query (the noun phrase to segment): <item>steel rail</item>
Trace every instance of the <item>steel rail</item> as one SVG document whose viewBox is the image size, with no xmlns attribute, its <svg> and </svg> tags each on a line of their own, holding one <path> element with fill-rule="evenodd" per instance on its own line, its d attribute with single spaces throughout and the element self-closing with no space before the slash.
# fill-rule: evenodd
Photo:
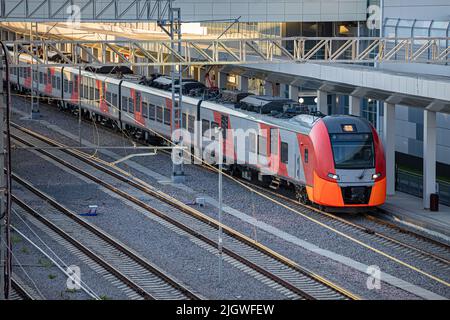
<svg viewBox="0 0 450 320">
<path fill-rule="evenodd" d="M 138 285 L 116 268 L 114 267 L 104 259 L 80 242 L 49 220 L 16 196 L 12 195 L 13 202 L 20 206 L 23 210 L 35 218 L 74 246 L 83 253 L 116 277 L 130 288 L 147 300 L 156 300 L 153 296 Z M 54 202 L 54 200 L 40 192 L 29 183 L 15 174 L 13 172 L 13 180 L 14 180 L 45 200 L 49 202 Z M 65 209 L 61 206 L 59 206 L 59 210 L 65 214 Z"/>
<path fill-rule="evenodd" d="M 11 279 L 12 291 L 15 292 L 20 300 L 35 300 L 33 296 L 25 290 L 25 289 L 13 276 Z"/>
<path fill-rule="evenodd" d="M 156 198 L 161 201 L 168 204 L 186 214 L 217 229 L 220 225 L 217 221 L 190 207 L 166 194 L 143 185 L 142 182 L 137 182 L 97 163 L 88 158 L 73 152 L 68 149 L 60 149 L 64 152 L 119 180 L 128 184 L 151 196 Z M 360 299 L 357 296 L 316 274 L 298 265 L 298 264 L 261 244 L 245 236 L 225 225 L 221 225 L 225 233 L 245 244 L 293 269 L 297 272 L 331 289 L 335 292 L 348 299 Z M 161 211 L 157 210 L 140 200 L 124 192 L 100 179 L 45 151 L 41 150 L 40 152 L 55 161 L 86 177 L 163 219 L 198 238 L 204 242 L 216 248 L 218 243 L 206 237 L 190 227 L 179 222 Z M 313 299 L 313 297 L 290 283 L 259 266 L 242 256 L 223 246 L 224 253 L 240 262 L 264 275 L 293 292 L 306 299 Z M 16 128 L 50 145 L 63 147 L 63 145 L 34 132 L 28 129 L 22 128 L 16 124 L 11 124 Z M 18 138 L 22 143 L 31 145 L 32 144 L 13 135 L 14 139 Z"/>
<path fill-rule="evenodd" d="M 261 186 L 256 185 L 240 179 L 241 182 L 261 191 L 272 197 L 274 197 L 291 203 L 298 208 L 310 210 L 308 213 L 314 213 L 318 214 L 322 217 L 330 220 L 331 221 L 336 221 L 352 228 L 365 234 L 374 236 L 387 241 L 391 243 L 416 252 L 426 258 L 430 258 L 450 267 L 450 261 L 449 259 L 427 251 L 413 245 L 394 238 L 388 235 L 367 227 L 323 211 L 308 205 L 298 203 L 297 201 L 282 194 L 276 193 Z M 437 240 L 428 238 L 412 231 L 401 228 L 397 226 L 365 214 L 366 217 L 380 224 L 384 224 L 389 227 L 396 230 L 400 233 L 408 234 L 414 237 L 441 247 L 450 253 L 450 246 Z"/>
</svg>

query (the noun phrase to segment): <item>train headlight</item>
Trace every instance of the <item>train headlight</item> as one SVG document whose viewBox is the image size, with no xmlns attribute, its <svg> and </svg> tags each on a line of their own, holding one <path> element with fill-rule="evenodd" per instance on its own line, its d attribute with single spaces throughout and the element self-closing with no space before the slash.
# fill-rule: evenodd
<svg viewBox="0 0 450 320">
<path fill-rule="evenodd" d="M 330 178 L 337 181 L 338 179 L 339 181 L 339 176 L 337 174 L 329 173 L 328 176 Z"/>
<path fill-rule="evenodd" d="M 373 180 L 376 180 L 381 177 L 381 173 L 375 173 L 377 174 L 373 174 L 372 177 Z"/>
</svg>

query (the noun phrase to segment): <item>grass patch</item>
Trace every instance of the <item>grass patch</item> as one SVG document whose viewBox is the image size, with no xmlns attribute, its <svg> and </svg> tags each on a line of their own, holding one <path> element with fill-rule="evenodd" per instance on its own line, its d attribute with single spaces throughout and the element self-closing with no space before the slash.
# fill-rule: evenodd
<svg viewBox="0 0 450 320">
<path fill-rule="evenodd" d="M 77 291 L 77 289 L 66 289 L 66 292 L 71 293 L 76 293 Z"/>
<path fill-rule="evenodd" d="M 52 280 L 56 278 L 57 276 L 53 274 L 49 274 L 48 277 L 51 281 Z"/>
<path fill-rule="evenodd" d="M 12 234 L 11 237 L 11 241 L 14 245 L 15 244 L 22 242 L 22 240 L 18 235 Z"/>
<path fill-rule="evenodd" d="M 105 295 L 101 295 L 100 298 L 102 300 L 111 300 L 111 298 L 109 296 Z"/>
<path fill-rule="evenodd" d="M 28 248 L 26 247 L 22 247 L 21 252 L 25 254 L 28 254 L 29 252 Z"/>
<path fill-rule="evenodd" d="M 48 259 L 44 258 L 40 258 L 38 261 L 39 265 L 46 268 L 51 268 L 49 267 L 53 266 L 53 263 Z"/>
</svg>

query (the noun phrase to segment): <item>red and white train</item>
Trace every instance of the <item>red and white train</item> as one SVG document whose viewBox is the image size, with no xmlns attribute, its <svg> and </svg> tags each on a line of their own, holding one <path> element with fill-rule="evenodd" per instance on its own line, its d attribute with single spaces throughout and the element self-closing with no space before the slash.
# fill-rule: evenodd
<svg viewBox="0 0 450 320">
<path fill-rule="evenodd" d="M 346 115 L 324 116 L 296 113 L 286 116 L 287 110 L 298 107 L 294 102 L 279 98 L 251 96 L 242 99 L 240 104 L 221 103 L 183 94 L 182 111 L 182 127 L 194 135 L 191 141 L 195 141 L 194 132 L 200 130 L 202 148 L 206 148 L 211 141 L 211 129 L 216 127 L 257 132 L 246 135 L 244 153 L 236 148 L 238 137 L 232 134 L 225 137 L 225 156 L 230 169 L 248 179 L 266 180 L 274 186 L 283 185 L 294 187 L 299 201 L 310 202 L 326 207 L 343 208 L 359 208 L 379 206 L 385 202 L 386 184 L 384 151 L 377 132 L 366 119 Z M 80 94 L 82 110 L 99 121 L 107 122 L 113 126 L 140 132 L 143 139 L 151 139 L 154 132 L 169 138 L 171 134 L 171 92 L 142 84 L 135 75 L 107 75 L 83 70 L 79 76 L 79 70 L 71 67 L 52 67 L 35 72 L 33 79 L 28 57 L 22 54 L 20 58 L 25 67 L 11 68 L 10 83 L 20 90 L 31 90 L 35 80 L 40 94 L 55 99 L 63 107 L 78 106 Z M 251 156 L 263 160 L 265 168 L 263 173 L 258 159 L 255 164 L 250 161 Z M 167 78 L 159 77 L 159 83 L 168 82 Z M 277 112 L 270 110 L 273 104 Z M 259 102 L 260 107 L 255 109 Z"/>
</svg>

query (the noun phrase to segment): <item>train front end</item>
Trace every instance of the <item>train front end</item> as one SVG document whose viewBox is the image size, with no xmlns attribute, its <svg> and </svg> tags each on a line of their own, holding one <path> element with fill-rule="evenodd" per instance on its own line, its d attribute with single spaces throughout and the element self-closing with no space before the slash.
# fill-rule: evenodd
<svg viewBox="0 0 450 320">
<path fill-rule="evenodd" d="M 313 128 L 311 132 L 311 138 L 313 142 L 316 155 L 316 163 L 313 186 L 308 192 L 308 195 L 313 202 L 322 206 L 338 208 L 351 208 L 374 207 L 384 204 L 386 197 L 386 175 L 384 151 L 377 132 L 369 122 L 361 118 L 350 116 L 328 116 L 319 121 Z"/>
</svg>

